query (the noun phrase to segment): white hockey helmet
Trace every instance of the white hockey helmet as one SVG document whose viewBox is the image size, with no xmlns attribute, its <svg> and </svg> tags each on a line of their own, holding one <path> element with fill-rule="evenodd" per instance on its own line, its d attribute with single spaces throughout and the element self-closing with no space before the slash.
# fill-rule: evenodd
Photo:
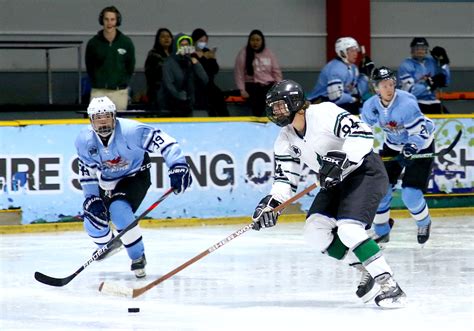
<svg viewBox="0 0 474 331">
<path fill-rule="evenodd" d="M 106 137 L 110 135 L 113 131 L 115 127 L 116 111 L 116 105 L 106 96 L 101 97 L 96 97 L 91 100 L 87 109 L 87 113 L 91 122 L 92 127 L 97 134 L 102 137 Z"/>
<path fill-rule="evenodd" d="M 350 37 L 342 37 L 338 39 L 337 38 L 335 45 L 335 49 L 337 56 L 344 60 L 346 63 L 347 57 L 347 49 L 355 47 L 359 52 L 360 48 L 357 42 L 354 38 Z"/>
</svg>

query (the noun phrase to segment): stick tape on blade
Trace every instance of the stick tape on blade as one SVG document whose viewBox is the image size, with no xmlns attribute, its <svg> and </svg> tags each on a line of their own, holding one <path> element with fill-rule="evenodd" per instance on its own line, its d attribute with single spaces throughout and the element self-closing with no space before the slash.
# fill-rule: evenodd
<svg viewBox="0 0 474 331">
<path fill-rule="evenodd" d="M 109 294 L 110 295 L 127 297 L 132 298 L 133 293 L 133 289 L 116 284 L 112 282 L 102 282 L 99 287 L 99 291 L 105 294 Z"/>
</svg>

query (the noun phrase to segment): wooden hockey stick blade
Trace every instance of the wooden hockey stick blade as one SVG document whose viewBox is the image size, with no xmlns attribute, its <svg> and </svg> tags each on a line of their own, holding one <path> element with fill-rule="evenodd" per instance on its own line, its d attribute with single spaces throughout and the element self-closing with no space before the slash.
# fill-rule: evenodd
<svg viewBox="0 0 474 331">
<path fill-rule="evenodd" d="M 135 289 L 128 288 L 120 285 L 112 284 L 108 282 L 102 282 L 99 286 L 99 291 L 103 293 L 118 296 L 123 296 L 135 298 L 161 283 L 184 269 L 194 263 L 238 237 L 253 228 L 253 222 L 246 225 L 219 242 L 194 257 L 166 274 L 143 287 Z M 308 187 L 283 203 L 274 209 L 275 212 L 281 211 L 289 205 L 304 196 L 317 187 L 317 184 L 313 184 Z"/>
<path fill-rule="evenodd" d="M 455 146 L 456 146 L 462 135 L 462 130 L 460 130 L 457 134 L 456 136 L 449 146 L 443 149 L 436 153 L 415 154 L 410 158 L 413 159 L 432 158 L 445 155 L 451 152 Z M 398 154 L 397 156 L 383 157 L 382 156 L 382 161 L 392 161 L 396 160 L 399 156 Z"/>
<path fill-rule="evenodd" d="M 109 246 L 114 242 L 118 240 L 127 232 L 138 224 L 138 221 L 142 219 L 147 215 L 158 205 L 167 197 L 174 191 L 170 188 L 156 201 L 146 210 L 140 215 L 131 223 L 106 244 L 102 247 L 94 252 L 91 258 L 88 260 L 79 268 L 72 274 L 63 278 L 57 278 L 46 275 L 40 272 L 35 272 L 34 276 L 37 281 L 47 285 L 59 287 L 65 286 L 88 266 L 95 261 L 109 250 Z"/>
</svg>

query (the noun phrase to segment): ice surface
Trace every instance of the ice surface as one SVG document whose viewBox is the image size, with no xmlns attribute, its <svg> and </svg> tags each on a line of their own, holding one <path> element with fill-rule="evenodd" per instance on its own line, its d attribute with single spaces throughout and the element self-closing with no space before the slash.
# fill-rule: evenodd
<svg viewBox="0 0 474 331">
<path fill-rule="evenodd" d="M 314 251 L 303 242 L 302 223 L 278 224 L 275 228 L 248 232 L 228 243 L 136 299 L 107 296 L 97 291 L 101 281 L 113 281 L 125 286 L 142 287 L 195 256 L 239 229 L 239 225 L 204 227 L 152 229 L 143 230 L 148 263 L 146 279 L 136 280 L 130 269 L 130 262 L 125 250 L 101 262 L 94 262 L 66 286 L 57 288 L 38 283 L 32 276 L 36 270 L 55 277 L 66 277 L 88 260 L 94 248 L 85 233 L 79 232 L 40 234 L 4 235 L 0 237 L 1 330 L 140 330 L 144 329 L 163 330 L 366 330 L 474 330 L 474 219 L 467 217 L 434 218 L 431 239 L 423 249 L 416 243 L 416 223 L 409 219 L 396 221 L 385 255 L 395 273 L 395 277 L 408 296 L 408 307 L 396 310 L 382 310 L 373 304 L 364 304 L 354 295 L 360 274 L 345 264 Z M 127 313 L 130 307 L 140 308 L 140 313 Z"/>
</svg>

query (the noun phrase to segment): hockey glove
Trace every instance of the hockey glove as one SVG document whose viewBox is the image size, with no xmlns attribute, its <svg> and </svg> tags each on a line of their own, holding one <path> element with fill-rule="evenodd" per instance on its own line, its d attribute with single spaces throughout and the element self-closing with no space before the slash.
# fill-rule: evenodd
<svg viewBox="0 0 474 331">
<path fill-rule="evenodd" d="M 326 156 L 321 156 L 321 167 L 319 173 L 319 179 L 320 185 L 322 189 L 328 189 L 337 185 L 342 181 L 342 174 L 345 169 L 350 165 L 350 162 L 347 158 L 347 156 L 345 152 L 334 150 L 336 151 L 329 151 Z"/>
<path fill-rule="evenodd" d="M 405 167 L 411 164 L 412 160 L 411 157 L 418 152 L 415 144 L 408 143 L 406 144 L 405 144 L 399 156 L 398 161 L 402 167 Z"/>
<path fill-rule="evenodd" d="M 107 227 L 109 222 L 109 214 L 107 209 L 103 201 L 100 197 L 96 196 L 92 196 L 85 199 L 84 204 L 83 202 L 84 215 L 94 226 L 100 229 L 103 229 Z"/>
<path fill-rule="evenodd" d="M 375 66 L 372 60 L 367 56 L 365 56 L 362 60 L 359 65 L 359 72 L 369 77 L 370 78 L 375 67 Z"/>
<path fill-rule="evenodd" d="M 189 165 L 181 163 L 182 164 L 177 164 L 173 166 L 169 169 L 168 174 L 170 178 L 170 184 L 173 189 L 175 194 L 184 193 L 187 188 L 189 188 L 192 182 L 192 178 L 189 169 Z"/>
<path fill-rule="evenodd" d="M 438 61 L 439 65 L 442 66 L 450 63 L 450 61 L 447 55 L 446 51 L 443 47 L 437 46 L 431 50 L 431 54 L 434 59 Z"/>
<path fill-rule="evenodd" d="M 262 228 L 271 227 L 275 226 L 277 222 L 277 219 L 281 212 L 275 212 L 272 210 L 281 204 L 281 203 L 273 198 L 272 195 L 268 195 L 262 199 L 259 203 L 254 212 L 252 216 L 253 222 L 253 229 L 258 231 Z"/>
</svg>

